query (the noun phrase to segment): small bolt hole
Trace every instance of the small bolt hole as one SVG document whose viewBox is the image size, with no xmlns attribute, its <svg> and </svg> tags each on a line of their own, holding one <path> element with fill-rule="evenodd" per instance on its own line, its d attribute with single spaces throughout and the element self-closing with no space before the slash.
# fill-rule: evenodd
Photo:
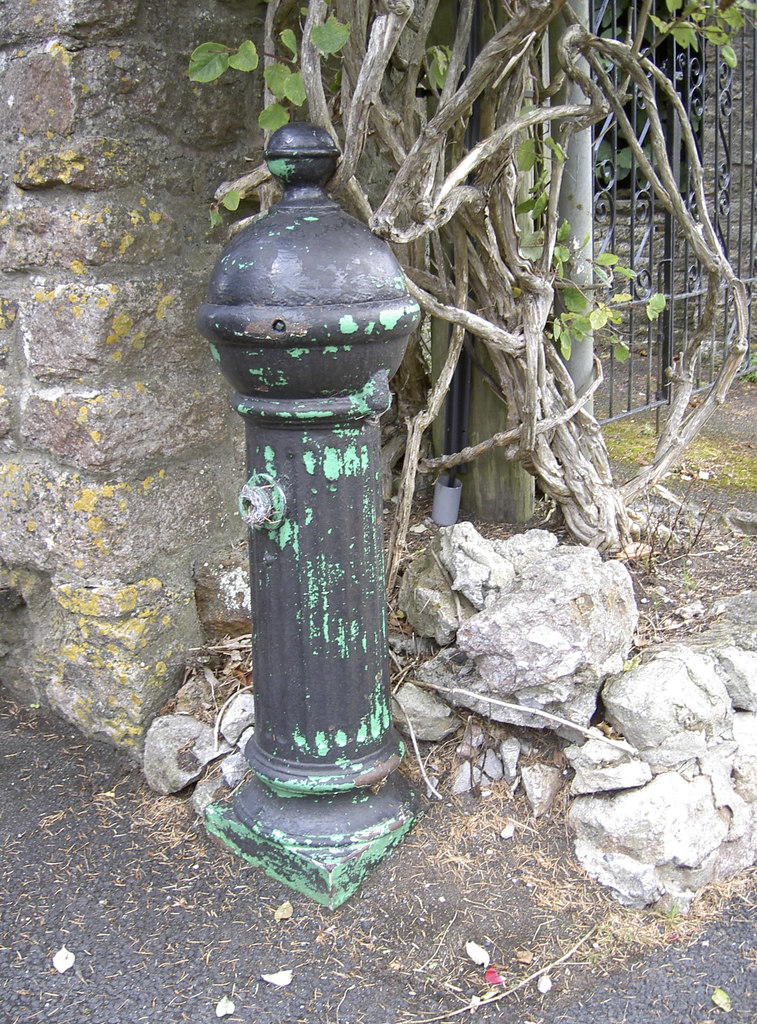
<svg viewBox="0 0 757 1024">
<path fill-rule="evenodd" d="M 273 330 L 277 332 L 282 333 L 286 331 L 286 325 L 284 321 L 279 319 L 274 321 L 272 325 Z"/>
</svg>

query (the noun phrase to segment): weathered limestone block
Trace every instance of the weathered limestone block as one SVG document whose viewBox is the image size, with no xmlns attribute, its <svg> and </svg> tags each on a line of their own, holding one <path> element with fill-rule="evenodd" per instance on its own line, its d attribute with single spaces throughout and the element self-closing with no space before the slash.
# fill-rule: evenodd
<svg viewBox="0 0 757 1024">
<path fill-rule="evenodd" d="M 254 699 L 252 692 L 248 690 L 236 693 L 226 706 L 220 721 L 220 733 L 229 744 L 237 744 L 243 733 L 254 725 L 255 718 Z"/>
<path fill-rule="evenodd" d="M 667 650 L 655 652 L 639 665 L 607 680 L 602 692 L 607 720 L 632 744 L 639 749 L 641 757 L 652 765 L 653 771 L 671 767 L 703 754 L 706 745 L 731 735 L 733 716 L 729 695 L 716 670 L 713 658 L 681 644 Z"/>
<path fill-rule="evenodd" d="M 139 480 L 116 477 L 106 481 L 73 472 L 52 469 L 25 458 L 0 464 L 0 558 L 8 565 L 33 565 L 44 571 L 59 571 L 64 568 L 85 574 L 111 575 L 115 566 L 127 577 L 160 555 L 183 551 L 188 543 L 200 542 L 222 520 L 223 501 L 209 472 L 188 482 L 186 467 L 171 465 Z"/>
<path fill-rule="evenodd" d="M 212 728 L 188 715 L 167 715 L 157 718 L 148 731 L 145 741 L 143 766 L 148 785 L 154 790 L 163 794 L 177 792 L 198 779 L 206 765 L 229 751 L 229 746 L 222 742 L 220 747 L 216 747 Z"/>
<path fill-rule="evenodd" d="M 498 553 L 494 545 L 483 538 L 469 522 L 462 522 L 453 526 L 441 528 L 431 546 L 449 575 L 449 584 L 452 590 L 466 598 L 477 611 L 487 608 L 510 587 L 515 577 L 515 570 L 512 564 Z"/>
<path fill-rule="evenodd" d="M 668 894 L 685 907 L 696 889 L 714 877 L 718 848 L 729 833 L 728 812 L 715 809 L 710 781 L 701 775 L 688 782 L 675 772 L 665 772 L 643 787 L 610 796 L 581 796 L 574 800 L 569 813 L 569 821 L 576 833 L 575 852 L 584 869 L 593 877 L 610 888 L 618 900 L 626 905 L 641 908 Z"/>
<path fill-rule="evenodd" d="M 527 565 L 507 593 L 485 610 L 467 620 L 458 630 L 457 645 L 474 663 L 480 684 L 472 677 L 467 688 L 481 692 L 483 701 L 488 696 L 545 710 L 586 727 L 595 709 L 597 692 L 605 675 L 619 669 L 630 645 L 638 616 L 628 570 L 616 562 L 603 562 L 594 549 L 562 547 Z M 544 725 L 493 705 L 492 717 L 517 724 Z M 455 701 L 480 711 L 480 703 L 460 695 Z"/>
<path fill-rule="evenodd" d="M 249 633 L 251 629 L 251 611 L 248 552 L 245 544 L 235 548 L 229 553 L 214 559 L 195 564 L 193 572 L 195 584 L 195 598 L 199 618 L 207 635 L 214 640 L 226 636 L 237 636 Z"/>
<path fill-rule="evenodd" d="M 62 584 L 52 588 L 57 607 L 53 620 L 57 641 L 49 652 L 50 678 L 45 692 L 51 705 L 88 736 L 104 739 L 124 748 L 140 749 L 147 727 L 165 702 L 176 692 L 183 676 L 187 648 L 200 639 L 191 592 L 178 590 L 154 577 L 130 583 L 93 586 Z"/>
<path fill-rule="evenodd" d="M 398 606 L 404 613 L 413 629 L 422 636 L 432 637 L 441 646 L 451 643 L 454 639 L 462 616 L 473 614 L 474 610 L 464 597 L 453 594 L 443 567 L 439 563 L 433 546 L 429 545 L 424 551 L 417 555 L 406 570 L 401 583 L 398 598 Z"/>
<path fill-rule="evenodd" d="M 394 720 L 397 727 L 404 733 L 408 732 L 407 720 L 405 716 L 409 719 L 417 739 L 425 741 L 440 741 L 455 732 L 460 727 L 460 720 L 445 702 L 431 693 L 407 681 L 395 694 L 394 699 L 399 708 L 394 708 Z"/>
<path fill-rule="evenodd" d="M 571 784 L 571 793 L 575 795 L 636 788 L 649 782 L 652 777 L 650 766 L 644 761 L 631 755 L 619 747 L 612 747 L 608 743 L 595 739 L 588 739 L 584 744 L 566 746 L 564 753 L 575 774 Z"/>
<path fill-rule="evenodd" d="M 93 386 L 98 380 L 111 385 L 114 373 L 131 370 L 144 375 L 144 381 L 165 380 L 168 371 L 182 373 L 182 390 L 186 389 L 183 378 L 190 372 L 206 381 L 215 377 L 214 367 L 194 328 L 194 311 L 201 286 L 189 275 L 185 275 L 181 283 L 141 273 L 138 280 L 121 282 L 103 281 L 92 283 L 80 276 L 76 283 L 56 284 L 50 278 L 34 277 L 26 296 L 19 304 L 18 322 L 22 333 L 24 354 L 34 376 L 45 381 L 79 380 L 85 373 Z"/>
<path fill-rule="evenodd" d="M 130 207 L 93 199 L 78 205 L 55 203 L 48 204 L 36 199 L 28 199 L 20 206 L 14 206 L 0 213 L 0 270 L 31 270 L 41 267 L 58 267 L 78 271 L 81 266 L 97 266 L 107 263 L 148 265 L 175 253 L 178 241 L 175 223 L 165 210 L 138 203 Z"/>
<path fill-rule="evenodd" d="M 541 764 L 534 764 L 521 768 L 521 777 L 528 801 L 531 805 L 534 817 L 538 818 L 549 812 L 562 786 L 563 779 L 561 770 L 554 766 Z"/>
<path fill-rule="evenodd" d="M 175 393 L 157 384 L 139 385 L 80 395 L 58 388 L 41 390 L 29 395 L 22 408 L 21 425 L 22 438 L 29 447 L 50 452 L 66 462 L 85 469 L 116 472 L 138 467 L 170 452 L 172 458 L 189 449 L 221 441 L 224 435 L 227 404 L 220 393 L 196 402 L 177 402 Z M 191 378 L 184 382 L 185 395 L 193 383 Z"/>
<path fill-rule="evenodd" d="M 80 38 L 92 39 L 119 33 L 133 25 L 137 17 L 139 6 L 138 0 L 119 0 L 118 4 L 110 0 L 36 0 L 32 6 L 28 0 L 3 0 L 3 34 L 6 42 L 25 40 L 39 32 L 39 38 L 46 38 L 52 31 L 69 33 Z"/>
<path fill-rule="evenodd" d="M 45 51 L 26 53 L 22 56 L 15 55 L 8 63 L 0 77 L 0 92 L 5 99 L 0 105 L 0 132 L 14 132 L 23 131 L 29 134 L 47 131 L 64 134 L 72 127 L 75 109 L 74 83 L 71 65 L 75 55 L 58 42 L 47 43 Z"/>
<path fill-rule="evenodd" d="M 75 189 L 96 191 L 140 184 L 145 180 L 147 165 L 143 149 L 122 138 L 96 137 L 74 138 L 61 145 L 60 140 L 30 145 L 19 152 L 16 159 L 16 168 L 13 178 L 16 185 L 25 190 L 46 188 L 56 185 L 67 185 Z"/>
</svg>

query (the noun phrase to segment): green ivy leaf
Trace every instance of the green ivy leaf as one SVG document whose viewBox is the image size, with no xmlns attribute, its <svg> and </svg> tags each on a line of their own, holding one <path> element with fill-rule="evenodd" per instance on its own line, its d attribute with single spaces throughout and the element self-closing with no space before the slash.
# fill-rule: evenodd
<svg viewBox="0 0 757 1024">
<path fill-rule="evenodd" d="M 608 318 L 608 314 L 606 310 L 601 308 L 595 308 L 589 315 L 589 320 L 593 330 L 599 330 L 607 324 Z"/>
<path fill-rule="evenodd" d="M 211 208 L 209 212 L 210 214 L 210 218 L 211 228 L 217 227 L 223 223 L 223 217 L 217 209 Z"/>
<path fill-rule="evenodd" d="M 533 168 L 536 162 L 536 140 L 530 137 L 523 140 L 518 147 L 517 158 L 518 169 L 523 172 L 527 172 Z"/>
<path fill-rule="evenodd" d="M 646 315 L 650 321 L 656 320 L 666 307 L 666 299 L 664 295 L 660 293 L 654 293 L 647 302 L 646 311 Z"/>
<path fill-rule="evenodd" d="M 229 57 L 229 66 L 237 70 L 248 72 L 255 70 L 258 66 L 259 60 L 255 44 L 249 40 L 245 40 L 239 47 L 237 53 Z"/>
<path fill-rule="evenodd" d="M 571 313 L 583 313 L 587 306 L 587 301 L 586 296 L 578 289 L 574 288 L 570 288 L 561 293 L 566 307 Z"/>
<path fill-rule="evenodd" d="M 631 301 L 632 297 L 631 293 L 625 292 L 619 292 L 612 296 L 612 302 L 617 303 L 623 303 Z"/>
<path fill-rule="evenodd" d="M 595 263 L 600 266 L 607 267 L 613 267 L 617 265 L 619 261 L 619 257 L 611 252 L 603 252 L 596 258 Z"/>
<path fill-rule="evenodd" d="M 557 244 L 554 249 L 554 256 L 557 261 L 564 264 L 570 260 L 571 253 L 568 247 Z"/>
<path fill-rule="evenodd" d="M 544 140 L 549 149 L 553 152 L 560 162 L 564 162 L 567 158 L 567 154 L 563 147 L 550 136 L 546 136 Z"/>
<path fill-rule="evenodd" d="M 678 46 L 684 49 L 690 47 L 695 51 L 698 51 L 698 41 L 695 27 L 690 23 L 684 22 L 672 28 L 671 33 Z"/>
<path fill-rule="evenodd" d="M 298 58 L 298 43 L 294 32 L 290 29 L 286 29 L 281 32 L 280 37 L 283 44 L 293 55 L 296 61 Z"/>
<path fill-rule="evenodd" d="M 240 193 L 236 189 L 232 189 L 224 195 L 221 201 L 224 208 L 230 211 L 235 211 L 238 209 L 241 199 Z"/>
<path fill-rule="evenodd" d="M 429 76 L 434 86 L 439 90 L 443 89 L 446 79 L 448 71 L 451 52 L 450 48 L 445 46 L 433 46 L 428 49 L 427 53 L 430 57 L 429 64 Z"/>
<path fill-rule="evenodd" d="M 191 81 L 207 83 L 213 81 L 222 75 L 227 69 L 229 65 L 229 48 L 220 43 L 206 42 L 197 47 L 190 56 L 189 69 L 189 77 Z"/>
<path fill-rule="evenodd" d="M 279 99 L 284 99 L 286 96 L 286 84 L 288 79 L 292 77 L 292 72 L 285 65 L 278 63 L 274 63 L 265 68 L 264 73 L 264 78 L 271 92 Z"/>
<path fill-rule="evenodd" d="M 630 355 L 630 350 L 623 342 L 617 342 L 613 348 L 613 353 L 614 357 L 617 361 L 622 363 L 628 359 Z"/>
<path fill-rule="evenodd" d="M 274 131 L 290 121 L 289 114 L 282 106 L 277 103 L 271 103 L 263 110 L 259 116 L 258 121 L 260 128 L 266 131 Z"/>
<path fill-rule="evenodd" d="M 285 97 L 298 107 L 304 103 L 306 98 L 306 94 L 303 80 L 301 72 L 297 72 L 290 75 L 284 85 L 284 91 Z"/>
<path fill-rule="evenodd" d="M 558 243 L 565 242 L 570 237 L 571 229 L 569 222 L 567 220 L 563 220 L 558 229 L 556 237 Z"/>
<path fill-rule="evenodd" d="M 327 55 L 339 52 L 348 40 L 350 33 L 350 23 L 341 23 L 332 13 L 324 24 L 313 27 L 311 34 L 311 41 L 322 54 Z"/>
<path fill-rule="evenodd" d="M 736 54 L 732 46 L 728 45 L 723 45 L 720 49 L 720 55 L 728 66 L 733 69 L 736 68 L 738 62 Z"/>
<path fill-rule="evenodd" d="M 535 200 L 531 215 L 534 220 L 538 219 L 546 209 L 549 200 L 549 196 L 547 192 L 542 192 Z"/>
</svg>

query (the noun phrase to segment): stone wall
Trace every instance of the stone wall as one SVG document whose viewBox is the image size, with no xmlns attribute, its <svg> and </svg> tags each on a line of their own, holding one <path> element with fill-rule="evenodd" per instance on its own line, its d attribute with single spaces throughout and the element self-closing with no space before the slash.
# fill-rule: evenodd
<svg viewBox="0 0 757 1024">
<path fill-rule="evenodd" d="M 204 575 L 205 601 L 214 570 L 244 536 L 234 507 L 243 472 L 243 441 L 224 384 L 194 327 L 194 313 L 226 234 L 222 228 L 211 233 L 207 207 L 217 184 L 242 172 L 246 157 L 259 158 L 262 140 L 256 126 L 254 81 L 236 75 L 211 86 L 190 84 L 185 72 L 190 51 L 207 38 L 236 43 L 254 32 L 257 4 L 194 0 L 169 5 L 141 0 L 1 0 L 0 5 L 0 523 L 0 679 L 12 696 L 24 702 L 48 702 L 87 733 L 138 751 L 148 722 L 182 681 L 187 652 L 204 640 L 195 597 L 195 566 Z"/>
</svg>

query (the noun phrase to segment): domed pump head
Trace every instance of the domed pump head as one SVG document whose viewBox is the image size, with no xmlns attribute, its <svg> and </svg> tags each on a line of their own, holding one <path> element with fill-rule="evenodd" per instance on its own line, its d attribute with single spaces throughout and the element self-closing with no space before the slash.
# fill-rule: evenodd
<svg viewBox="0 0 757 1024">
<path fill-rule="evenodd" d="M 286 198 L 298 198 L 304 201 L 311 201 L 314 193 L 321 190 L 334 174 L 340 157 L 340 151 L 327 131 L 321 127 L 310 123 L 296 123 L 283 126 L 272 135 L 264 154 L 269 171 L 284 187 Z"/>
</svg>

